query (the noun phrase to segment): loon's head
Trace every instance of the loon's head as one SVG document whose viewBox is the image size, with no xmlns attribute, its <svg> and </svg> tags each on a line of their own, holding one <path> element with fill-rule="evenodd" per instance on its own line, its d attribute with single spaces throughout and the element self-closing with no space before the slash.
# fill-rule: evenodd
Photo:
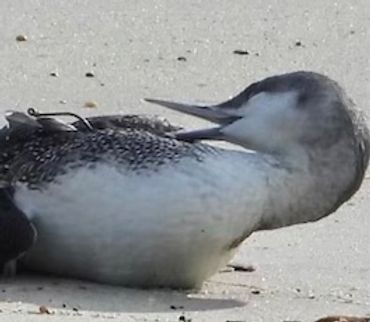
<svg viewBox="0 0 370 322">
<path fill-rule="evenodd" d="M 218 124 L 217 127 L 186 132 L 178 132 L 175 137 L 181 140 L 194 141 L 203 139 L 224 140 L 263 153 L 274 155 L 290 161 L 290 165 L 303 168 L 313 176 L 317 182 L 318 186 L 326 185 L 328 191 L 338 190 L 338 197 L 331 209 L 335 208 L 346 200 L 360 187 L 369 161 L 370 147 L 370 141 L 369 130 L 364 119 L 340 86 L 334 81 L 323 75 L 312 72 L 299 71 L 267 78 L 263 80 L 252 84 L 239 94 L 231 99 L 216 105 L 203 105 L 185 104 L 151 99 L 147 101 L 202 118 Z"/>
<path fill-rule="evenodd" d="M 308 149 L 327 149 L 334 145 L 344 141 L 356 141 L 356 137 L 360 134 L 361 138 L 357 137 L 364 144 L 368 144 L 368 134 L 366 126 L 363 122 L 357 123 L 357 117 L 353 110 L 353 103 L 347 97 L 343 90 L 337 83 L 325 76 L 317 73 L 300 71 L 271 77 L 252 84 L 239 94 L 231 99 L 216 105 L 200 105 L 186 104 L 150 99 L 148 101 L 185 113 L 206 119 L 220 125 L 209 129 L 178 133 L 176 138 L 192 141 L 202 139 L 216 139 L 223 140 L 240 145 L 246 148 L 269 153 L 283 153 L 297 147 Z"/>
</svg>

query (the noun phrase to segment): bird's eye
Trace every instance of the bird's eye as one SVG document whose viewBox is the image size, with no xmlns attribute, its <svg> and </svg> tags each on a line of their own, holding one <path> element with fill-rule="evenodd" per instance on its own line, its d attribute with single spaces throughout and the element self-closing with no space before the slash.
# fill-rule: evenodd
<svg viewBox="0 0 370 322">
<path fill-rule="evenodd" d="M 308 101 L 309 97 L 309 94 L 304 92 L 305 93 L 301 93 L 298 95 L 297 102 L 298 103 L 297 106 L 299 107 L 304 106 L 304 104 Z"/>
</svg>

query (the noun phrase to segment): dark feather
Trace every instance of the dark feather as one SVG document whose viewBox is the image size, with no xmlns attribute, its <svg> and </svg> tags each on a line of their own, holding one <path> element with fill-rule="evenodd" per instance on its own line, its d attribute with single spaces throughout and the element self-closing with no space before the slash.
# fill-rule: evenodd
<svg viewBox="0 0 370 322">
<path fill-rule="evenodd" d="M 7 263 L 19 257 L 23 253 L 27 251 L 32 246 L 36 239 L 36 232 L 32 225 L 23 212 L 14 205 L 11 195 L 11 189 L 7 188 L 0 188 L 0 276 L 3 271 Z"/>
</svg>

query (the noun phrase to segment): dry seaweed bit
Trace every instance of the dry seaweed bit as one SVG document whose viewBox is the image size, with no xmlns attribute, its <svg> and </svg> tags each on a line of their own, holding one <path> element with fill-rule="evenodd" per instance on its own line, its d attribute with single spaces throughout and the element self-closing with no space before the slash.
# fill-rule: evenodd
<svg viewBox="0 0 370 322">
<path fill-rule="evenodd" d="M 302 47 L 303 45 L 301 41 L 296 41 L 295 44 L 296 47 Z"/>
<path fill-rule="evenodd" d="M 235 264 L 234 264 L 227 265 L 235 270 L 233 271 L 240 272 L 253 272 L 257 269 L 255 267 L 251 265 Z"/>
<path fill-rule="evenodd" d="M 85 75 L 85 77 L 91 78 L 95 77 L 95 74 L 92 72 L 86 72 Z"/>
<path fill-rule="evenodd" d="M 251 293 L 255 295 L 258 295 L 262 292 L 260 290 L 256 289 L 252 290 Z"/>
<path fill-rule="evenodd" d="M 178 321 L 183 322 L 190 322 L 193 320 L 190 318 L 186 318 L 185 315 L 180 315 L 178 319 Z"/>
<path fill-rule="evenodd" d="M 176 60 L 181 61 L 187 61 L 187 58 L 183 56 L 180 56 L 176 58 L 178 59 Z"/>
<path fill-rule="evenodd" d="M 233 53 L 239 55 L 248 55 L 250 54 L 248 50 L 234 50 Z"/>
<path fill-rule="evenodd" d="M 21 42 L 27 41 L 28 39 L 26 35 L 21 34 L 16 36 L 16 41 Z"/>
<path fill-rule="evenodd" d="M 44 305 L 41 305 L 39 308 L 39 313 L 42 314 L 51 314 L 51 313 L 48 308 Z"/>
<path fill-rule="evenodd" d="M 52 77 L 59 77 L 59 74 L 56 72 L 51 72 L 49 75 Z"/>
<path fill-rule="evenodd" d="M 93 101 L 86 101 L 84 105 L 85 108 L 97 108 L 98 105 L 97 102 Z"/>
<path fill-rule="evenodd" d="M 322 318 L 316 321 L 317 322 L 370 322 L 370 318 L 368 317 L 363 317 L 345 316 L 327 316 L 329 317 Z"/>
</svg>

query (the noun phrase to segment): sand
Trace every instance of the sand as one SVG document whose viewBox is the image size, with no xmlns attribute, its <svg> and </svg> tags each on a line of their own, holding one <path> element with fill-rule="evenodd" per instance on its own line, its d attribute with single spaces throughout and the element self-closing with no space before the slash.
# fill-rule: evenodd
<svg viewBox="0 0 370 322">
<path fill-rule="evenodd" d="M 23 110 L 31 106 L 44 111 L 72 111 L 85 115 L 103 114 L 115 112 L 159 114 L 188 127 L 197 127 L 203 122 L 142 102 L 143 97 L 197 100 L 216 102 L 237 93 L 251 82 L 269 75 L 303 69 L 323 72 L 340 82 L 366 113 L 370 113 L 369 59 L 370 45 L 370 4 L 369 0 L 347 1 L 276 1 L 209 1 L 105 1 L 1 0 L 0 5 L 0 106 L 3 112 L 8 109 Z M 312 321 L 330 314 L 370 315 L 370 216 L 369 183 L 366 179 L 361 191 L 335 214 L 319 222 L 268 232 L 256 233 L 244 243 L 234 261 L 246 265 L 255 265 L 255 272 L 222 272 L 210 279 L 199 292 L 134 290 L 42 276 L 23 275 L 14 280 L 0 282 L 0 321 L 106 321 L 110 319 L 123 321 Z M 40 305 L 45 305 L 51 314 L 38 314 Z"/>
</svg>

